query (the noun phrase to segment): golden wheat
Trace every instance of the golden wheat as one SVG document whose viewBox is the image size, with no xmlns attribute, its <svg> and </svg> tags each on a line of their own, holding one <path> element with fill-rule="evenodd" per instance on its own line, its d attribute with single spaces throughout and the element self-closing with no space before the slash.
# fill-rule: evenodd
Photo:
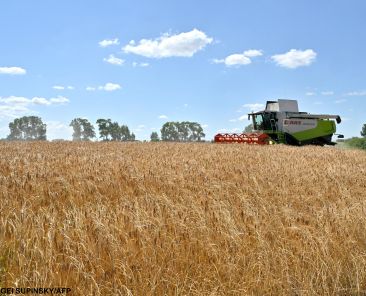
<svg viewBox="0 0 366 296">
<path fill-rule="evenodd" d="M 264 146 L 160 143 L 71 143 L 0 143 L 0 287 L 70 287 L 75 295 L 342 295 L 366 293 L 366 152 L 313 147 Z"/>
</svg>

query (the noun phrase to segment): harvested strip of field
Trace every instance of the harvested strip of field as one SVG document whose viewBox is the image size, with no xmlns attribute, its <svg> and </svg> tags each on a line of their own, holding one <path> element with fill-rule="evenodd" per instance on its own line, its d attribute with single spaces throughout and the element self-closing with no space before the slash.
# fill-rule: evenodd
<svg viewBox="0 0 366 296">
<path fill-rule="evenodd" d="M 0 287 L 71 287 L 74 295 L 255 295 L 271 294 L 314 295 L 356 294 L 366 292 L 366 152 L 316 147 L 265 146 L 159 143 L 0 143 Z"/>
</svg>

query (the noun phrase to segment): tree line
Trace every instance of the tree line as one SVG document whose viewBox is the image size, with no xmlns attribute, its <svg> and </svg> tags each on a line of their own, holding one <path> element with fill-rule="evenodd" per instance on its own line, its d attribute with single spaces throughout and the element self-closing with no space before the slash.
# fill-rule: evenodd
<svg viewBox="0 0 366 296">
<path fill-rule="evenodd" d="M 182 121 L 184 122 L 166 122 L 161 129 L 161 139 L 157 132 L 151 132 L 150 139 L 152 142 L 163 141 L 188 142 L 195 142 L 204 141 L 205 134 L 200 124 L 196 122 Z M 16 118 L 13 122 L 9 123 L 10 134 L 7 136 L 7 140 L 39 140 L 37 141 L 47 140 L 46 131 L 47 133 L 47 126 L 40 117 L 34 116 L 25 116 L 20 118 Z M 96 121 L 99 133 L 99 138 L 103 141 L 135 141 L 136 137 L 134 133 L 130 131 L 129 127 L 123 124 L 121 125 L 117 122 L 110 119 L 105 119 L 101 118 Z M 96 137 L 95 127 L 91 124 L 89 120 L 85 118 L 75 118 L 70 122 L 69 126 L 73 128 L 73 132 L 72 137 L 73 141 L 90 141 Z"/>
<path fill-rule="evenodd" d="M 182 142 L 197 142 L 204 141 L 205 134 L 201 125 L 196 122 L 183 121 L 181 122 L 166 122 L 161 129 L 161 139 L 157 132 L 152 132 L 149 139 L 153 142 L 161 141 Z M 14 119 L 14 121 L 9 123 L 10 134 L 7 136 L 7 140 L 16 140 L 29 141 L 36 140 L 38 141 L 47 140 L 46 131 L 47 133 L 47 126 L 40 117 L 34 116 L 25 116 L 23 117 Z M 96 120 L 99 132 L 99 138 L 103 141 L 136 141 L 135 133 L 131 132 L 127 125 L 121 125 L 117 122 L 110 119 L 101 119 Z M 69 125 L 73 128 L 72 141 L 90 141 L 96 137 L 95 127 L 90 123 L 88 119 L 82 118 L 74 118 Z M 366 149 L 366 124 L 364 124 L 360 133 L 362 138 L 355 137 L 344 141 L 351 146 L 359 148 Z M 254 127 L 250 124 L 245 128 L 244 132 L 251 132 Z"/>
</svg>

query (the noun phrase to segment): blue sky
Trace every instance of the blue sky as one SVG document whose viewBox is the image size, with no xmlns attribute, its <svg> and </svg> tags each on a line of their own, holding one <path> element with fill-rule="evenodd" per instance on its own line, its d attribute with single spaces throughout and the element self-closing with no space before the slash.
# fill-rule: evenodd
<svg viewBox="0 0 366 296">
<path fill-rule="evenodd" d="M 166 121 L 196 121 L 203 124 L 208 140 L 220 131 L 241 131 L 248 123 L 246 113 L 259 108 L 269 99 L 297 99 L 302 112 L 338 114 L 344 119 L 337 129 L 347 137 L 359 135 L 362 124 L 366 122 L 366 33 L 366 1 L 358 1 L 263 1 L 144 1 L 45 1 L 14 0 L 0 2 L 0 138 L 9 134 L 8 123 L 16 117 L 27 115 L 38 115 L 48 124 L 48 139 L 60 138 L 71 139 L 72 130 L 67 126 L 74 117 L 86 117 L 93 123 L 99 118 L 109 118 L 122 124 L 127 124 L 139 139 L 148 139 L 152 131 L 159 130 Z"/>
</svg>

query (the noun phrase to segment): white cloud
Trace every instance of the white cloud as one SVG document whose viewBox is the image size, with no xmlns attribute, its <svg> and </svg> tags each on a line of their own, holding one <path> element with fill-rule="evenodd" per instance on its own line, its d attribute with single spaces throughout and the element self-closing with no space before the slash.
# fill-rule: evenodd
<svg viewBox="0 0 366 296">
<path fill-rule="evenodd" d="M 7 118 L 16 118 L 16 117 L 32 113 L 35 113 L 26 107 L 21 105 L 0 105 L 0 118 L 6 117 Z"/>
<path fill-rule="evenodd" d="M 17 105 L 21 105 L 25 106 L 34 104 L 35 105 L 42 105 L 61 104 L 68 103 L 69 101 L 70 100 L 65 97 L 61 97 L 61 96 L 54 98 L 48 99 L 41 97 L 33 97 L 32 99 L 24 97 L 23 97 L 9 96 L 11 97 L 0 98 L 0 103 L 4 103 L 8 105 L 13 105 L 13 106 Z"/>
<path fill-rule="evenodd" d="M 334 92 L 332 91 L 322 91 L 321 94 L 325 96 L 329 96 L 334 94 Z"/>
<path fill-rule="evenodd" d="M 72 90 L 76 89 L 72 86 L 66 86 L 56 85 L 51 88 L 58 90 L 62 90 L 69 89 L 67 90 Z"/>
<path fill-rule="evenodd" d="M 144 130 L 145 129 L 145 125 L 141 124 L 137 126 L 138 127 L 133 130 L 136 132 L 140 132 Z"/>
<path fill-rule="evenodd" d="M 241 121 L 247 120 L 248 116 L 249 115 L 243 115 L 241 116 L 236 120 Z"/>
<path fill-rule="evenodd" d="M 229 122 L 236 122 L 238 120 L 236 119 L 230 119 Z"/>
<path fill-rule="evenodd" d="M 106 39 L 99 42 L 99 46 L 104 48 L 112 45 L 119 45 L 119 41 L 118 38 L 114 38 L 116 39 Z"/>
<path fill-rule="evenodd" d="M 134 40 L 131 40 L 129 44 L 128 44 L 122 48 L 125 53 L 131 53 L 151 58 L 183 57 L 191 57 L 197 52 L 202 49 L 213 41 L 213 38 L 208 37 L 205 33 L 197 29 L 193 29 L 192 31 L 182 33 L 174 35 L 171 35 L 167 33 L 158 38 L 154 39 L 142 39 L 136 44 Z"/>
<path fill-rule="evenodd" d="M 96 87 L 92 86 L 88 86 L 86 87 L 86 91 L 94 91 L 98 90 L 109 91 L 114 91 L 122 88 L 121 87 L 119 84 L 109 82 L 104 85 L 103 85 Z"/>
<path fill-rule="evenodd" d="M 274 55 L 271 57 L 279 66 L 292 69 L 303 66 L 307 66 L 314 62 L 316 58 L 317 54 L 316 52 L 311 49 L 308 49 L 303 51 L 301 50 L 291 49 L 288 53 Z"/>
<path fill-rule="evenodd" d="M 65 97 L 59 96 L 55 98 L 52 98 L 49 100 L 51 104 L 64 104 L 69 102 L 69 99 Z"/>
<path fill-rule="evenodd" d="M 210 126 L 208 124 L 204 124 L 203 123 L 202 128 L 208 128 Z"/>
<path fill-rule="evenodd" d="M 46 121 L 47 127 L 47 137 L 49 140 L 58 139 L 71 139 L 73 131 L 72 127 L 69 126 L 61 122 L 57 121 Z"/>
<path fill-rule="evenodd" d="M 26 74 L 26 70 L 20 67 L 0 67 L 0 74 L 18 75 L 22 75 Z"/>
<path fill-rule="evenodd" d="M 122 88 L 121 87 L 119 84 L 109 82 L 107 83 L 103 86 L 99 86 L 98 88 L 99 90 L 110 91 L 114 91 Z"/>
<path fill-rule="evenodd" d="M 234 54 L 230 55 L 223 59 L 214 59 L 213 62 L 217 64 L 222 63 L 226 65 L 227 67 L 238 66 L 247 65 L 251 63 L 252 62 L 251 58 L 254 57 L 260 56 L 262 55 L 262 51 L 261 50 L 257 50 L 251 49 L 252 50 L 247 50 L 240 54 Z"/>
<path fill-rule="evenodd" d="M 314 105 L 322 105 L 324 103 L 320 101 L 316 101 L 315 103 L 314 101 Z"/>
<path fill-rule="evenodd" d="M 252 103 L 248 104 L 244 104 L 243 107 L 249 109 L 249 110 L 254 112 L 259 111 L 264 109 L 265 105 L 261 103 Z"/>
<path fill-rule="evenodd" d="M 366 91 L 351 91 L 353 92 L 349 92 L 344 95 L 348 96 L 366 96 Z"/>
<path fill-rule="evenodd" d="M 306 92 L 306 94 L 304 95 L 309 96 L 313 96 L 317 94 L 314 92 Z"/>
<path fill-rule="evenodd" d="M 32 102 L 28 99 L 29 98 L 23 97 L 10 96 L 10 97 L 0 98 L 0 102 L 7 104 L 22 105 L 27 105 Z"/>
<path fill-rule="evenodd" d="M 41 97 L 35 97 L 31 99 L 31 101 L 33 104 L 40 105 L 50 105 L 51 103 L 50 101 L 45 98 Z"/>
<path fill-rule="evenodd" d="M 157 118 L 162 119 L 166 119 L 169 118 L 165 115 L 161 115 Z"/>
<path fill-rule="evenodd" d="M 148 67 L 149 65 L 149 63 L 143 62 L 140 63 L 134 62 L 132 64 L 133 67 Z"/>
<path fill-rule="evenodd" d="M 125 60 L 115 57 L 113 54 L 110 54 L 108 58 L 104 58 L 103 60 L 108 63 L 115 65 L 123 65 L 125 61 Z"/>
<path fill-rule="evenodd" d="M 261 56 L 263 55 L 262 50 L 251 49 L 249 50 L 244 51 L 244 56 L 249 57 L 254 57 Z"/>
<path fill-rule="evenodd" d="M 68 98 L 63 97 L 59 97 L 47 99 L 42 97 L 35 97 L 31 98 L 23 97 L 12 96 L 8 97 L 0 97 L 0 117 L 16 117 L 22 115 L 35 113 L 34 111 L 29 109 L 28 107 L 34 105 L 40 105 L 44 106 L 64 104 L 69 102 Z"/>
<path fill-rule="evenodd" d="M 343 103 L 347 101 L 346 99 L 340 99 L 333 101 L 337 104 Z"/>
</svg>

